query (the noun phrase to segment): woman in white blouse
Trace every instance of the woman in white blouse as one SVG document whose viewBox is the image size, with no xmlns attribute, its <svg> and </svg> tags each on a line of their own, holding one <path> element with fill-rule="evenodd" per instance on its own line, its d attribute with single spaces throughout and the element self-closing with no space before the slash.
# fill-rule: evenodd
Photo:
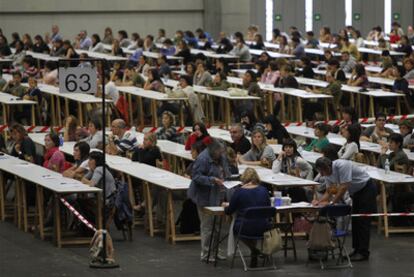
<svg viewBox="0 0 414 277">
<path fill-rule="evenodd" d="M 342 134 L 345 139 L 346 137 L 346 142 L 341 148 L 338 152 L 338 155 L 339 159 L 353 160 L 355 156 L 359 151 L 360 145 L 359 141 L 360 139 L 361 130 L 359 124 L 352 124 L 342 129 Z"/>
<path fill-rule="evenodd" d="M 93 52 L 97 52 L 101 53 L 105 52 L 105 49 L 103 43 L 102 43 L 99 35 L 97 34 L 93 34 L 91 38 L 92 42 L 91 47 L 90 45 L 89 51 Z"/>
</svg>

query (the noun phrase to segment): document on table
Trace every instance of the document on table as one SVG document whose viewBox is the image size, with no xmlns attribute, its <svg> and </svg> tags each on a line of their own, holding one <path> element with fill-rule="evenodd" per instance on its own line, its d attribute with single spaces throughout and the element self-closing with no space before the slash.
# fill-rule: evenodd
<svg viewBox="0 0 414 277">
<path fill-rule="evenodd" d="M 224 181 L 223 184 L 227 189 L 230 189 L 237 186 L 243 184 L 239 181 Z"/>
</svg>

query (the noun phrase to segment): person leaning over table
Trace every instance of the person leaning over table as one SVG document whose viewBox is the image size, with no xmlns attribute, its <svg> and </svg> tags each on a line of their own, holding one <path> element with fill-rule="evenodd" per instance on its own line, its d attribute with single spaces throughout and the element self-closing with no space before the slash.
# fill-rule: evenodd
<svg viewBox="0 0 414 277">
<path fill-rule="evenodd" d="M 329 146 L 329 141 L 326 136 L 328 135 L 329 131 L 329 126 L 323 123 L 319 123 L 315 125 L 314 134 L 317 138 L 312 139 L 311 143 L 304 148 L 304 150 L 308 151 L 312 151 L 321 153 L 324 147 L 325 148 L 328 144 Z"/>
<path fill-rule="evenodd" d="M 127 130 L 125 121 L 122 119 L 116 119 L 112 121 L 111 128 L 112 133 L 109 137 L 109 142 L 106 148 L 107 153 L 113 155 L 120 155 L 125 156 L 127 152 L 131 150 L 136 146 L 137 142 L 135 135 Z"/>
<path fill-rule="evenodd" d="M 251 149 L 251 144 L 244 134 L 244 128 L 241 123 L 236 123 L 231 126 L 230 131 L 230 135 L 233 142 L 231 144 L 231 148 L 238 154 L 244 155 L 246 153 Z"/>
<path fill-rule="evenodd" d="M 380 112 L 376 114 L 375 119 L 375 126 L 372 126 L 365 129 L 362 133 L 360 140 L 363 141 L 367 141 L 375 143 L 377 143 L 380 141 L 387 141 L 389 136 L 393 133 L 392 129 L 385 127 L 386 120 L 386 116 L 384 113 Z"/>
<path fill-rule="evenodd" d="M 389 137 L 388 143 L 381 142 L 381 153 L 378 160 L 378 166 L 385 169 L 385 165 L 387 158 L 390 165 L 390 170 L 395 170 L 396 165 L 404 166 L 409 166 L 409 160 L 407 154 L 403 150 L 403 135 L 396 133 L 392 133 Z M 391 152 L 390 154 L 386 154 L 389 149 Z"/>
<path fill-rule="evenodd" d="M 253 131 L 251 136 L 252 138 L 252 144 L 251 148 L 248 152 L 243 155 L 238 154 L 238 161 L 240 164 L 253 165 L 257 165 L 264 166 L 269 168 L 272 164 L 276 157 L 274 152 L 272 148 L 267 144 L 266 137 L 263 131 L 258 128 Z"/>
<path fill-rule="evenodd" d="M 338 152 L 338 157 L 341 159 L 350 160 L 354 160 L 356 154 L 359 153 L 360 147 L 360 143 L 359 143 L 361 131 L 359 125 L 355 124 L 353 124 L 342 128 L 341 133 L 342 131 L 342 135 L 346 140 L 345 144 L 342 146 Z"/>
<path fill-rule="evenodd" d="M 74 145 L 73 150 L 73 157 L 75 161 L 72 167 L 69 168 L 65 170 L 62 174 L 63 176 L 80 180 L 88 170 L 88 161 L 90 149 L 90 146 L 85 142 L 78 142 Z"/>
<path fill-rule="evenodd" d="M 352 214 L 358 214 L 373 213 L 377 211 L 376 202 L 377 190 L 374 184 L 364 168 L 349 161 L 340 159 L 333 161 L 325 157 L 321 157 L 316 161 L 315 166 L 318 171 L 326 180 L 327 187 L 336 186 L 336 193 L 332 201 L 328 202 L 330 197 L 329 192 L 333 190 L 327 189 L 324 195 L 318 200 L 312 202 L 313 205 L 323 206 L 337 203 L 343 199 L 344 194 L 348 191 L 353 201 L 352 208 Z M 352 261 L 363 261 L 369 259 L 370 252 L 369 250 L 371 217 L 352 217 L 352 243 L 353 251 L 350 256 Z"/>
<path fill-rule="evenodd" d="M 203 261 L 207 259 L 211 233 L 213 226 L 213 216 L 204 213 L 203 208 L 207 206 L 219 206 L 225 199 L 226 190 L 223 184 L 225 179 L 231 176 L 225 152 L 225 146 L 216 139 L 212 139 L 211 142 L 204 151 L 199 154 L 192 167 L 192 180 L 189 188 L 187 191 L 187 195 L 197 206 L 200 222 L 201 248 L 201 260 Z M 223 258 L 220 254 L 217 258 Z"/>
<path fill-rule="evenodd" d="M 236 218 L 234 223 L 233 230 L 234 234 L 239 234 L 242 222 L 241 216 L 242 217 L 246 209 L 254 207 L 263 207 L 271 205 L 268 191 L 265 187 L 260 185 L 260 179 L 255 169 L 251 168 L 247 168 L 241 176 L 242 186 L 234 191 L 229 202 L 223 202 L 221 206 L 225 207 L 225 212 L 227 215 L 231 215 L 235 214 Z M 243 224 L 241 235 L 253 237 L 262 236 L 264 232 L 270 228 L 269 223 L 267 219 L 248 219 Z M 251 258 L 250 267 L 252 268 L 257 267 L 258 255 L 261 253 L 257 247 L 257 240 L 242 239 L 243 243 L 247 245 L 251 253 Z"/>
</svg>

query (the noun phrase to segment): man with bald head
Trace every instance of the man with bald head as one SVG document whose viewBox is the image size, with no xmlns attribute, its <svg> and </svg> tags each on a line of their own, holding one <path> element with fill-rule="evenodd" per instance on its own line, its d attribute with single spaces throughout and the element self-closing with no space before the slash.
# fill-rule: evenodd
<svg viewBox="0 0 414 277">
<path fill-rule="evenodd" d="M 237 154 L 242 154 L 242 155 L 249 151 L 251 147 L 251 144 L 244 134 L 244 130 L 243 126 L 239 123 L 235 124 L 233 124 L 230 129 L 230 134 L 233 141 L 234 142 L 230 145 Z"/>
<path fill-rule="evenodd" d="M 125 156 L 126 152 L 132 150 L 137 144 L 137 140 L 134 134 L 127 131 L 126 126 L 127 128 L 125 121 L 122 119 L 116 119 L 112 122 L 111 127 L 112 134 L 109 138 L 109 144 L 107 145 L 106 150 L 109 154 L 116 155 L 120 155 Z"/>
</svg>

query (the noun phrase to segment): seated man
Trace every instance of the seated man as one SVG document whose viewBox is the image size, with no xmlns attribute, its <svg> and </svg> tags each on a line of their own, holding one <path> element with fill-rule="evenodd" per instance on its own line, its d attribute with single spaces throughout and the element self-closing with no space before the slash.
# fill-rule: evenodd
<svg viewBox="0 0 414 277">
<path fill-rule="evenodd" d="M 382 143 L 381 153 L 380 157 L 378 161 L 378 166 L 385 169 L 385 165 L 387 158 L 390 165 L 390 170 L 395 170 L 395 165 L 404 165 L 409 166 L 409 160 L 406 154 L 402 149 L 403 145 L 403 136 L 400 134 L 394 133 L 389 136 L 389 140 L 388 144 L 386 143 Z M 388 150 L 393 151 L 389 154 L 386 154 Z"/>
<path fill-rule="evenodd" d="M 243 155 L 251 149 L 251 145 L 250 141 L 246 138 L 244 134 L 244 130 L 243 126 L 239 123 L 232 125 L 230 129 L 230 135 L 233 142 L 231 144 L 231 148 L 237 153 L 235 154 L 239 154 Z"/>
<path fill-rule="evenodd" d="M 126 152 L 133 149 L 137 145 L 137 140 L 134 134 L 126 130 L 126 124 L 124 120 L 120 119 L 116 119 L 112 122 L 111 127 L 112 134 L 109 138 L 109 143 L 106 147 L 106 151 L 110 154 L 115 155 L 120 155 L 125 156 Z"/>
<path fill-rule="evenodd" d="M 375 126 L 372 126 L 365 129 L 362 133 L 361 137 L 361 141 L 367 141 L 375 143 L 382 141 L 387 142 L 388 138 L 393 132 L 390 128 L 385 127 L 386 120 L 386 116 L 385 114 L 380 112 L 376 114 L 375 122 Z"/>
</svg>

